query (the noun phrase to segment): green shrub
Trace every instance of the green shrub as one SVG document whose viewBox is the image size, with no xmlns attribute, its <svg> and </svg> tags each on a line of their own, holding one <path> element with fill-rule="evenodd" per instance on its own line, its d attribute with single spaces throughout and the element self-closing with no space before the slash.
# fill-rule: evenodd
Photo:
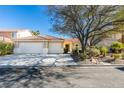
<svg viewBox="0 0 124 93">
<path fill-rule="evenodd" d="M 101 47 L 100 50 L 101 54 L 104 56 L 107 54 L 108 50 L 108 48 L 106 47 Z"/>
<path fill-rule="evenodd" d="M 0 42 L 0 55 L 4 55 L 13 53 L 13 44 L 10 43 Z"/>
<path fill-rule="evenodd" d="M 123 43 L 119 42 L 114 42 L 111 46 L 112 49 L 115 50 L 115 53 L 120 53 L 123 48 L 124 50 L 124 46 Z"/>
<path fill-rule="evenodd" d="M 94 48 L 90 48 L 88 51 L 88 56 L 91 57 L 96 57 L 100 55 L 100 50 L 96 48 L 92 47 Z"/>
<path fill-rule="evenodd" d="M 98 48 L 96 49 L 100 50 L 101 46 L 96 45 L 94 48 Z"/>
<path fill-rule="evenodd" d="M 64 48 L 64 53 L 68 53 L 69 51 L 69 49 L 68 48 Z"/>
<path fill-rule="evenodd" d="M 79 50 L 77 49 L 73 49 L 72 52 L 72 54 L 77 55 L 79 54 Z"/>
<path fill-rule="evenodd" d="M 88 57 L 87 54 L 81 53 L 79 55 L 81 60 L 84 60 Z"/>
<path fill-rule="evenodd" d="M 113 55 L 114 59 L 118 59 L 122 57 L 122 54 L 113 54 L 112 57 Z"/>
<path fill-rule="evenodd" d="M 124 54 L 122 54 L 122 59 L 124 59 Z"/>
<path fill-rule="evenodd" d="M 6 53 L 9 54 L 13 53 L 13 44 L 9 43 L 7 43 L 5 49 L 6 47 Z"/>
</svg>

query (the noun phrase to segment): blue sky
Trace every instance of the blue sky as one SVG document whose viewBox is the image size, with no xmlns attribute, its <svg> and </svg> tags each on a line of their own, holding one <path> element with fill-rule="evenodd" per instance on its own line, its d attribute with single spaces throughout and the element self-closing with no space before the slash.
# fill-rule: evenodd
<svg viewBox="0 0 124 93">
<path fill-rule="evenodd" d="M 50 17 L 46 14 L 47 8 L 47 6 L 30 6 L 32 5 L 28 6 L 30 5 L 25 6 L 21 5 L 23 6 L 18 6 L 14 5 L 16 6 L 9 5 L 11 6 L 5 5 L 0 5 L 0 29 L 3 28 L 8 29 L 13 28 L 11 29 L 16 28 L 16 29 L 20 28 L 25 29 L 40 30 L 41 34 L 46 34 L 50 35 L 59 36 L 59 35 L 51 31 L 50 32 L 50 28 L 52 27 L 50 20 Z"/>
</svg>

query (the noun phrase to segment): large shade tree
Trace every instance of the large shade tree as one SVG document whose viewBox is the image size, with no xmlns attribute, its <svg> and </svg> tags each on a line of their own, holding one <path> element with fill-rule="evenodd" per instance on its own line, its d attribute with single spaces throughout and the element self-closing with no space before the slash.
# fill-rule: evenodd
<svg viewBox="0 0 124 93">
<path fill-rule="evenodd" d="M 97 40 L 99 41 L 102 37 L 102 39 L 106 37 L 108 32 L 114 31 L 118 27 L 117 25 L 123 22 L 123 21 L 122 17 L 118 17 L 116 16 L 119 12 L 121 10 L 122 6 L 91 6 L 89 5 L 85 6 L 77 5 L 79 6 L 74 5 L 76 6 L 70 5 L 66 5 L 68 6 L 49 6 L 48 11 L 49 15 L 51 15 L 51 17 L 53 24 L 53 30 L 59 33 L 69 35 L 73 37 L 74 37 L 78 38 L 81 44 L 82 49 L 82 53 L 85 53 L 86 47 L 95 44 Z"/>
</svg>

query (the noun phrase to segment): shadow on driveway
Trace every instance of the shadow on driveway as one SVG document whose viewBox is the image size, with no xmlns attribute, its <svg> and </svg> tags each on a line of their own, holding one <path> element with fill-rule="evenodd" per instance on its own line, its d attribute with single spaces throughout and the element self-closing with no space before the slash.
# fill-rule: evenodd
<svg viewBox="0 0 124 93">
<path fill-rule="evenodd" d="M 117 67 L 116 69 L 123 71 L 124 71 L 124 67 Z"/>
<path fill-rule="evenodd" d="M 40 68 L 34 67 L 30 67 L 28 68 L 0 68 L 0 87 L 10 88 L 11 87 L 44 87 L 44 83 L 48 83 L 51 82 L 50 79 L 61 79 L 66 77 L 64 75 L 57 72 L 48 71 L 47 69 L 49 68 L 45 67 Z"/>
</svg>

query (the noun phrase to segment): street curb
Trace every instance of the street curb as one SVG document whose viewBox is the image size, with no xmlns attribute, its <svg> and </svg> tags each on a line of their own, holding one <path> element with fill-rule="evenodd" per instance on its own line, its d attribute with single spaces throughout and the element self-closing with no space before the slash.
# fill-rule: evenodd
<svg viewBox="0 0 124 93">
<path fill-rule="evenodd" d="M 86 64 L 82 64 L 84 65 L 76 65 L 79 67 L 124 67 L 124 65 L 117 64 L 115 65 L 96 65 L 98 64 L 93 65 L 89 64 L 90 65 Z"/>
<path fill-rule="evenodd" d="M 81 65 L 69 65 L 55 66 L 0 66 L 0 68 L 30 68 L 35 67 L 42 68 L 47 67 L 52 68 L 56 67 L 54 68 L 59 67 L 90 67 L 88 68 L 93 67 L 124 67 L 124 64 L 116 64 L 108 65 L 94 64 L 83 64 Z"/>
</svg>

